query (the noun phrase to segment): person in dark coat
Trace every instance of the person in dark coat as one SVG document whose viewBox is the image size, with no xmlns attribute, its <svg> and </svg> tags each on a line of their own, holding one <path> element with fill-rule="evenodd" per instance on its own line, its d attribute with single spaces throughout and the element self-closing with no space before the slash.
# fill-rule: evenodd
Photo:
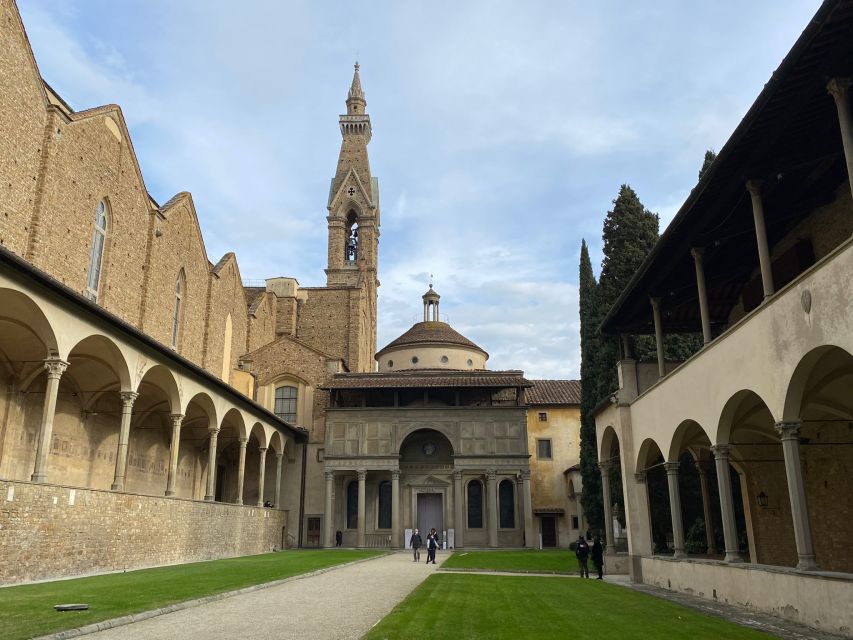
<svg viewBox="0 0 853 640">
<path fill-rule="evenodd" d="M 336 547 L 341 547 L 342 545 L 342 532 L 341 530 L 337 530 L 335 535 Z"/>
<path fill-rule="evenodd" d="M 594 537 L 594 543 L 591 549 L 591 555 L 592 561 L 598 573 L 597 579 L 603 579 L 603 554 L 604 550 L 599 536 Z"/>
<path fill-rule="evenodd" d="M 419 550 L 423 543 L 418 529 L 415 529 L 410 539 L 410 545 L 413 551 L 413 561 L 418 562 L 420 558 L 420 554 Z"/>
<path fill-rule="evenodd" d="M 435 564 L 436 553 L 439 543 L 438 541 L 439 535 L 435 528 L 432 528 L 427 537 L 427 550 L 428 548 L 427 564 L 431 563 Z"/>
<path fill-rule="evenodd" d="M 578 562 L 580 570 L 580 574 L 582 578 L 589 578 L 588 569 L 588 558 L 590 550 L 588 543 L 583 536 L 580 536 L 576 544 L 575 552 Z"/>
</svg>

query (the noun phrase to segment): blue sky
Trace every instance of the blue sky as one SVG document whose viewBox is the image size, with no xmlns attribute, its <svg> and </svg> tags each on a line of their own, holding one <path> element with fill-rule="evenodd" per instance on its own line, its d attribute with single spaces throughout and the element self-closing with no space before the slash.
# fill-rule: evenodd
<svg viewBox="0 0 853 640">
<path fill-rule="evenodd" d="M 705 148 L 720 148 L 819 6 L 818 0 L 664 1 L 392 2 L 349 3 L 200 0 L 78 0 L 71 2 L 18 0 L 42 76 L 77 110 L 118 102 L 127 119 L 149 192 L 161 203 L 182 189 L 192 192 L 211 261 L 235 250 L 244 280 L 292 275 L 304 286 L 323 285 L 326 253 L 326 199 L 340 144 L 338 125 L 357 54 L 374 132 L 370 150 L 372 172 L 380 178 L 382 218 L 379 345 L 387 344 L 421 316 L 421 296 L 432 272 L 448 322 L 491 353 L 490 369 L 522 368 L 530 378 L 579 376 L 577 277 L 580 241 L 587 238 L 596 270 L 601 258 L 601 221 L 622 183 L 631 183 L 646 206 L 668 223 L 695 183 Z"/>
</svg>

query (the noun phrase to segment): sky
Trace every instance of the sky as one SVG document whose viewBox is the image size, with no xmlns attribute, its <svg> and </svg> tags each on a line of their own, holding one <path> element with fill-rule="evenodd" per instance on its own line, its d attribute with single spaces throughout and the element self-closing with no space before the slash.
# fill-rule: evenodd
<svg viewBox="0 0 853 640">
<path fill-rule="evenodd" d="M 530 379 L 579 377 L 578 265 L 581 239 L 587 239 L 596 273 L 600 262 L 602 221 L 623 183 L 631 184 L 647 208 L 660 215 L 662 231 L 695 185 L 705 149 L 720 149 L 820 5 L 819 0 L 664 0 L 628 3 L 623 0 L 367 2 L 232 0 L 17 0 L 42 75 L 76 111 L 114 102 L 122 107 L 149 192 L 161 204 L 180 191 L 191 191 L 211 262 L 234 250 L 244 281 L 290 275 L 306 287 L 325 284 L 327 196 L 340 145 L 339 119 L 357 58 L 374 134 L 369 149 L 372 174 L 380 178 L 381 220 L 378 344 L 383 347 L 422 317 L 422 296 L 432 275 L 441 299 L 442 319 L 490 353 L 489 369 L 522 369 Z"/>
</svg>

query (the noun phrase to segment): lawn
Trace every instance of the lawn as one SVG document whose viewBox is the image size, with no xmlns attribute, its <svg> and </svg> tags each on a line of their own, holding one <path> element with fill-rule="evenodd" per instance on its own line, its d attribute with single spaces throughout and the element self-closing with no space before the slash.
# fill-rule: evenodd
<svg viewBox="0 0 853 640">
<path fill-rule="evenodd" d="M 61 630 L 74 628 L 111 618 L 158 608 L 179 602 L 276 580 L 355 560 L 377 556 L 382 552 L 349 550 L 331 551 L 306 551 L 300 550 L 242 557 L 27 585 L 0 588 L 0 640 L 13 640 L 30 638 Z M 89 603 L 89 611 L 69 612 L 55 612 L 52 605 L 62 603 Z"/>
<path fill-rule="evenodd" d="M 363 640 L 384 640 L 401 638 L 517 640 L 524 638 L 595 638 L 599 640 L 618 640 L 642 638 L 676 640 L 768 640 L 769 636 L 626 588 L 594 580 L 555 577 L 437 574 L 431 576 L 365 636 Z"/>
<path fill-rule="evenodd" d="M 573 553 L 566 550 L 520 550 L 516 551 L 485 551 L 457 552 L 445 561 L 441 568 L 456 569 L 488 570 L 497 571 L 545 573 L 575 573 L 578 569 L 577 561 Z"/>
</svg>

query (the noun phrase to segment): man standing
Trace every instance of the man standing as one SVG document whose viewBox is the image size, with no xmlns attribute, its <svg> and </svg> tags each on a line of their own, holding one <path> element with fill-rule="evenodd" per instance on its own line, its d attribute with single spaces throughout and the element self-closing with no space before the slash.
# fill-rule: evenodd
<svg viewBox="0 0 853 640">
<path fill-rule="evenodd" d="M 593 545 L 591 549 L 591 557 L 598 574 L 597 579 L 603 579 L 603 546 L 599 536 L 595 536 Z"/>
<path fill-rule="evenodd" d="M 432 528 L 429 533 L 427 539 L 428 554 L 427 561 L 428 565 L 431 561 L 434 565 L 435 563 L 436 552 L 438 547 L 438 533 L 435 528 Z"/>
<path fill-rule="evenodd" d="M 589 578 L 588 569 L 588 558 L 590 550 L 588 544 L 583 536 L 581 534 L 576 544 L 575 552 L 578 562 L 580 570 L 580 574 L 582 578 Z"/>
<path fill-rule="evenodd" d="M 422 539 L 417 528 L 416 527 L 413 534 L 410 539 L 410 545 L 413 551 L 413 561 L 419 562 L 420 556 L 419 550 L 422 545 Z"/>
</svg>

